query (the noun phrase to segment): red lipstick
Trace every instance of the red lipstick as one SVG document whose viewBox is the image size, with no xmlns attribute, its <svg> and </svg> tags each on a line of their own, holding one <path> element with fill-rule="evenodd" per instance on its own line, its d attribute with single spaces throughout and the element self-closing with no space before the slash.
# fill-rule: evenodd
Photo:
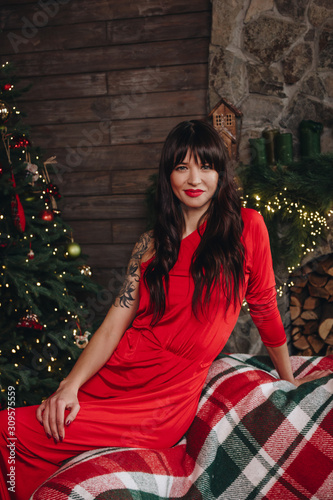
<svg viewBox="0 0 333 500">
<path fill-rule="evenodd" d="M 199 189 L 195 190 L 194 189 L 190 189 L 188 190 L 184 190 L 185 194 L 191 197 L 197 197 L 201 195 L 204 191 Z"/>
</svg>

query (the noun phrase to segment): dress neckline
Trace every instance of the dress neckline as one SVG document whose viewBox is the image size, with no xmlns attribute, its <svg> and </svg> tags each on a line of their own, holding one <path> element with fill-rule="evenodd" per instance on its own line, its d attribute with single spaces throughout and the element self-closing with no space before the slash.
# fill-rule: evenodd
<svg viewBox="0 0 333 500">
<path fill-rule="evenodd" d="M 199 230 L 205 226 L 207 221 L 204 221 L 201 225 L 185 237 L 181 239 L 181 242 L 185 241 L 187 239 L 196 233 L 197 233 L 201 231 Z"/>
<path fill-rule="evenodd" d="M 184 241 L 189 239 L 191 237 L 196 234 L 198 234 L 199 237 L 198 230 L 199 230 L 200 232 L 201 228 L 205 227 L 207 221 L 204 221 L 201 225 L 185 237 L 186 238 L 181 239 L 180 243 L 184 242 Z M 148 265 L 153 259 L 155 255 L 154 255 L 147 260 L 142 262 L 141 262 L 140 266 L 145 266 L 146 264 Z"/>
</svg>

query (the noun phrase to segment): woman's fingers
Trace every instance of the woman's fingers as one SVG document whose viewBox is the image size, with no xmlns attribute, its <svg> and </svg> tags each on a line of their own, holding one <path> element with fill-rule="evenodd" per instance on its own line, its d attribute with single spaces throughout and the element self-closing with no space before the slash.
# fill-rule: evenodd
<svg viewBox="0 0 333 500">
<path fill-rule="evenodd" d="M 80 406 L 78 402 L 75 404 L 70 408 L 68 406 L 67 409 L 70 409 L 70 413 L 67 415 L 65 423 L 66 426 L 69 426 L 73 421 L 76 417 L 80 409 Z"/>
<path fill-rule="evenodd" d="M 64 422 L 65 410 L 66 404 L 64 400 L 60 398 L 52 398 L 50 401 L 49 424 L 51 431 L 53 437 L 56 442 L 62 441 L 64 438 Z"/>
<path fill-rule="evenodd" d="M 318 370 L 302 378 L 297 380 L 298 384 L 299 385 L 300 385 L 307 382 L 319 379 L 320 378 L 328 376 L 332 374 L 332 371 L 330 370 Z"/>
<path fill-rule="evenodd" d="M 42 416 L 45 408 L 45 401 L 43 401 L 39 406 L 36 411 L 36 417 L 39 422 L 43 425 L 43 420 Z"/>
<path fill-rule="evenodd" d="M 42 415 L 42 422 L 44 429 L 45 432 L 48 438 L 50 438 L 52 437 L 51 430 L 49 424 L 49 409 L 48 405 L 46 405 Z"/>
</svg>

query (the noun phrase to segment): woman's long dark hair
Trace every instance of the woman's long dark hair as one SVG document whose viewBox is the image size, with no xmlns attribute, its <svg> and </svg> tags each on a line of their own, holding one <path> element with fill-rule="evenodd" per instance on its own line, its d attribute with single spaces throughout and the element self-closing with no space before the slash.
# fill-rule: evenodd
<svg viewBox="0 0 333 500">
<path fill-rule="evenodd" d="M 170 181 L 170 176 L 174 168 L 185 159 L 187 152 L 191 152 L 198 162 L 211 165 L 218 173 L 219 178 L 216 192 L 208 209 L 198 223 L 198 228 L 205 219 L 207 224 L 191 263 L 191 273 L 194 280 L 195 288 L 192 303 L 193 311 L 196 315 L 199 306 L 203 312 L 203 305 L 208 305 L 212 290 L 215 286 L 226 295 L 227 307 L 240 301 L 240 288 L 244 280 L 244 248 L 241 241 L 243 226 L 241 215 L 241 203 L 231 174 L 228 167 L 229 162 L 226 148 L 219 134 L 208 122 L 198 120 L 180 122 L 169 134 L 162 149 L 159 171 L 156 201 L 157 218 L 154 229 L 155 255 L 144 273 L 144 280 L 150 292 L 150 306 L 153 313 L 153 323 L 157 323 L 161 318 L 165 310 L 165 297 L 163 279 L 168 290 L 168 274 L 177 260 L 185 223 L 179 200 L 173 193 Z"/>
</svg>

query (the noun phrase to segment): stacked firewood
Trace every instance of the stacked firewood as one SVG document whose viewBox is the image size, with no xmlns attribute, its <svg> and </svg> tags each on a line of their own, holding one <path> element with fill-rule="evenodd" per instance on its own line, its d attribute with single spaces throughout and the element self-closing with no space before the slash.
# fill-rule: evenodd
<svg viewBox="0 0 333 500">
<path fill-rule="evenodd" d="M 301 356 L 333 354 L 333 253 L 298 268 L 292 275 L 291 279 L 290 296 L 290 314 L 292 326 L 291 334 L 293 345 Z"/>
</svg>

